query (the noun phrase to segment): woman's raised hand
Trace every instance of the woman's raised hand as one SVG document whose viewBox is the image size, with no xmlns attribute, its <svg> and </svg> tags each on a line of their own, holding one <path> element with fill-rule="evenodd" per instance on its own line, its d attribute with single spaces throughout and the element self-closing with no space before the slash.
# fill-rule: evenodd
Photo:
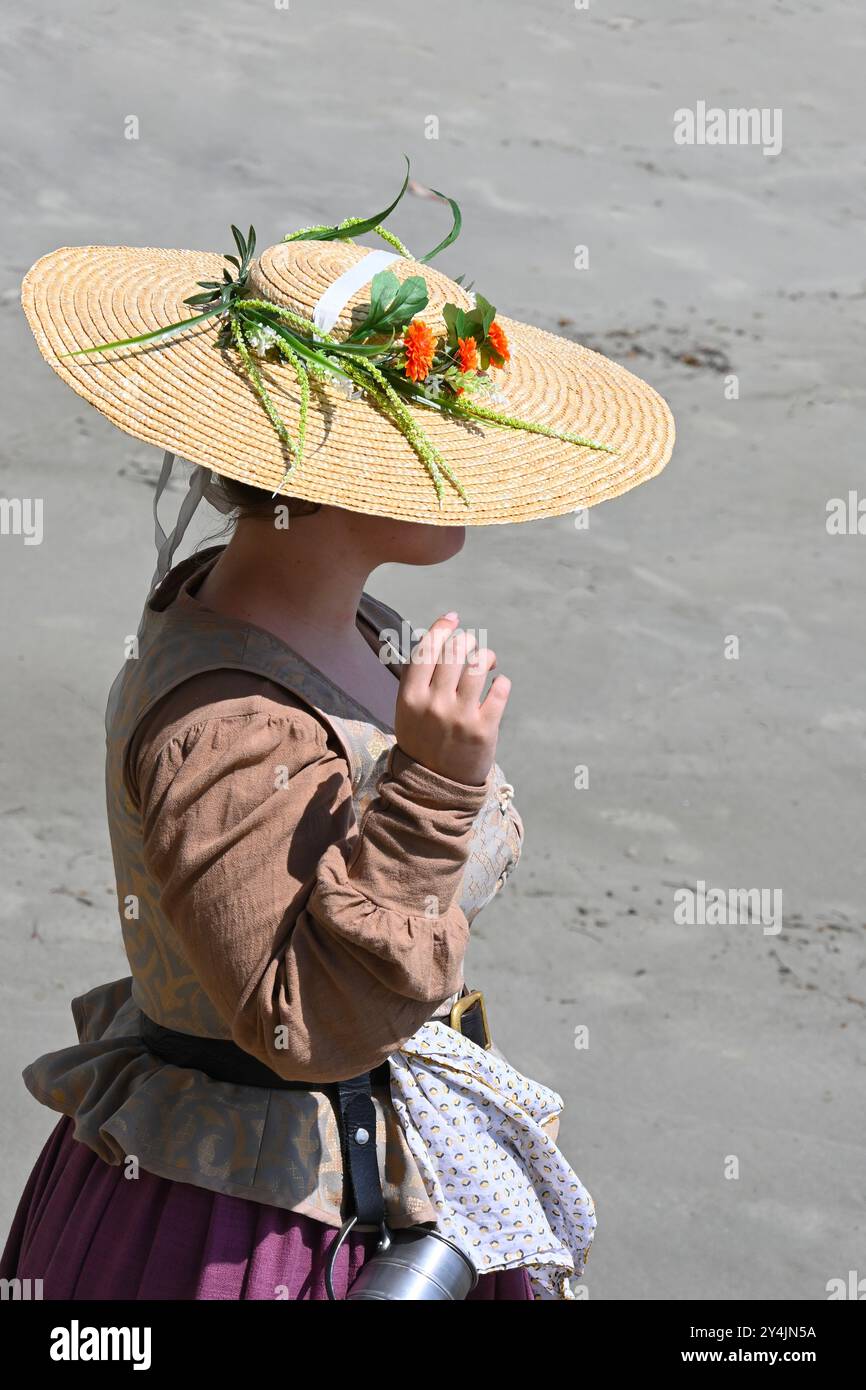
<svg viewBox="0 0 866 1390">
<path fill-rule="evenodd" d="M 413 649 L 412 658 L 403 671 L 397 699 L 394 729 L 398 744 L 406 754 L 436 773 L 466 784 L 483 785 L 493 763 L 501 719 L 511 690 L 511 681 L 502 674 L 495 676 L 485 697 L 481 698 L 487 675 L 497 662 L 493 650 L 477 647 L 474 637 L 457 628 L 458 613 L 449 613 L 436 620 Z"/>
</svg>

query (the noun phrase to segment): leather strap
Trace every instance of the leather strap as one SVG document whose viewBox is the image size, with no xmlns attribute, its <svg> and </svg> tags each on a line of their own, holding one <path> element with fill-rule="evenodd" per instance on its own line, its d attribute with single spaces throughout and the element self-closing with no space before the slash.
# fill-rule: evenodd
<svg viewBox="0 0 866 1390">
<path fill-rule="evenodd" d="M 196 1069 L 218 1081 L 283 1090 L 322 1091 L 330 1097 L 335 1107 L 341 1142 L 348 1198 L 358 1224 L 383 1227 L 385 1209 L 378 1162 L 377 1117 L 372 1095 L 373 1085 L 388 1085 L 389 1069 L 387 1061 L 370 1072 L 339 1082 L 300 1081 L 282 1077 L 231 1040 L 200 1037 L 164 1027 L 142 1013 L 140 1038 L 147 1049 L 171 1065 Z M 462 1014 L 460 1032 L 479 1046 L 484 1046 L 484 1024 L 480 1006 L 474 1005 Z M 436 1020 L 448 1023 L 447 1016 Z"/>
<path fill-rule="evenodd" d="M 485 1033 L 483 1016 L 480 1005 L 474 1004 L 471 1008 L 467 1009 L 462 1016 L 460 1030 L 463 1036 L 482 1048 L 485 1046 Z"/>
<path fill-rule="evenodd" d="M 164 1027 L 142 1013 L 140 1037 L 147 1049 L 169 1064 L 201 1070 L 213 1079 L 234 1084 L 258 1086 L 266 1088 L 305 1091 L 322 1091 L 336 1098 L 338 1087 L 344 1083 L 294 1080 L 280 1076 L 259 1060 L 242 1049 L 231 1040 L 215 1039 L 188 1034 Z M 385 1062 L 368 1074 L 372 1085 L 387 1085 L 389 1081 L 389 1064 Z"/>
<path fill-rule="evenodd" d="M 338 1083 L 338 1101 L 341 1137 L 346 1176 L 355 1215 L 359 1224 L 381 1227 L 384 1222 L 385 1210 L 379 1170 L 377 1148 L 377 1117 L 371 1094 L 369 1073 Z"/>
<path fill-rule="evenodd" d="M 388 1084 L 389 1070 L 387 1061 L 372 1071 L 344 1081 L 332 1082 L 302 1081 L 284 1078 L 230 1040 L 199 1037 L 163 1027 L 142 1013 L 140 1035 L 147 1049 L 171 1065 L 194 1068 L 217 1080 L 235 1084 L 285 1090 L 322 1091 L 330 1097 L 335 1107 L 343 1155 L 347 1197 L 358 1224 L 383 1227 L 385 1208 L 378 1163 L 377 1116 L 372 1097 L 372 1085 Z"/>
</svg>

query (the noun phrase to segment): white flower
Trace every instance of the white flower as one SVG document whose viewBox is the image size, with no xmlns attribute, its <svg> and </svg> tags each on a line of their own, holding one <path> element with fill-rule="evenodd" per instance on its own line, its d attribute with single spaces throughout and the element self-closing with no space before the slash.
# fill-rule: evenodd
<svg viewBox="0 0 866 1390">
<path fill-rule="evenodd" d="M 278 336 L 274 329 L 267 325 L 257 325 L 247 329 L 246 335 L 250 349 L 258 356 L 263 357 L 271 350 L 278 340 Z"/>
<path fill-rule="evenodd" d="M 335 378 L 334 385 L 349 401 L 365 399 L 367 394 L 365 390 L 354 383 L 340 378 Z"/>
</svg>

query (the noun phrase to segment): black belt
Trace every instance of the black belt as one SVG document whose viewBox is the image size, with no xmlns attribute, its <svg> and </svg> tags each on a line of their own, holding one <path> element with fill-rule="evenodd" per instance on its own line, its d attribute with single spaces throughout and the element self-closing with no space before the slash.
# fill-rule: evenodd
<svg viewBox="0 0 866 1390">
<path fill-rule="evenodd" d="M 200 1070 L 216 1080 L 237 1084 L 287 1090 L 318 1091 L 334 1094 L 339 1083 L 296 1080 L 282 1077 L 265 1064 L 230 1040 L 207 1038 L 176 1031 L 160 1025 L 142 1013 L 140 1036 L 148 1049 L 172 1065 Z M 387 1060 L 368 1074 L 372 1085 L 387 1085 L 390 1076 Z"/>
<path fill-rule="evenodd" d="M 376 1144 L 376 1114 L 370 1088 L 389 1083 L 389 1066 L 387 1061 L 368 1072 L 346 1080 L 331 1082 L 301 1081 L 282 1077 L 231 1040 L 200 1037 L 163 1027 L 142 1013 L 140 1038 L 147 1049 L 171 1065 L 196 1069 L 219 1081 L 281 1090 L 321 1091 L 328 1095 L 335 1107 L 351 1201 L 358 1224 L 382 1227 L 385 1215 Z M 435 1020 L 448 1024 L 481 1047 L 491 1045 L 482 995 L 465 991 L 449 1015 Z"/>
</svg>

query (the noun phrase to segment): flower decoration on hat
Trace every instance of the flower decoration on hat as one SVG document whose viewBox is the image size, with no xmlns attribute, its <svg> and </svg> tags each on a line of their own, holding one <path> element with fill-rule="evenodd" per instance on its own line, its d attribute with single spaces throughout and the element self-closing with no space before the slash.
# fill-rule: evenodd
<svg viewBox="0 0 866 1390">
<path fill-rule="evenodd" d="M 302 464 L 312 381 L 342 384 L 350 399 L 363 398 L 380 409 L 399 429 L 429 473 L 441 506 L 447 483 L 468 505 L 469 495 L 410 407 L 422 405 L 458 418 L 547 436 L 587 448 L 615 453 L 609 446 L 581 435 L 517 417 L 504 411 L 495 375 L 511 360 L 508 339 L 494 308 L 481 294 L 469 294 L 471 308 L 448 303 L 442 309 L 445 333 L 436 333 L 423 316 L 430 300 L 424 275 L 413 274 L 401 281 L 391 269 L 382 270 L 370 281 L 370 301 L 364 316 L 343 340 L 337 340 L 305 316 L 274 300 L 255 297 L 248 282 L 257 244 L 253 226 L 245 237 L 236 226 L 231 227 L 237 253 L 226 254 L 222 281 L 199 282 L 199 292 L 183 301 L 198 312 L 185 319 L 132 338 L 94 345 L 63 355 L 76 356 L 153 343 L 170 338 L 214 317 L 221 324 L 215 342 L 218 350 L 234 354 L 286 451 L 289 466 L 274 495 L 280 492 Z M 401 256 L 411 258 L 411 253 L 383 223 L 405 195 L 409 180 L 409 163 L 399 194 L 385 210 L 369 218 L 349 218 L 336 225 L 304 228 L 287 235 L 283 240 L 351 240 L 370 231 L 377 234 Z M 298 381 L 300 404 L 294 432 L 284 421 L 263 376 L 260 362 L 283 363 Z M 457 239 L 463 221 L 456 201 L 431 190 L 453 210 L 449 235 L 417 262 L 425 265 Z"/>
</svg>

